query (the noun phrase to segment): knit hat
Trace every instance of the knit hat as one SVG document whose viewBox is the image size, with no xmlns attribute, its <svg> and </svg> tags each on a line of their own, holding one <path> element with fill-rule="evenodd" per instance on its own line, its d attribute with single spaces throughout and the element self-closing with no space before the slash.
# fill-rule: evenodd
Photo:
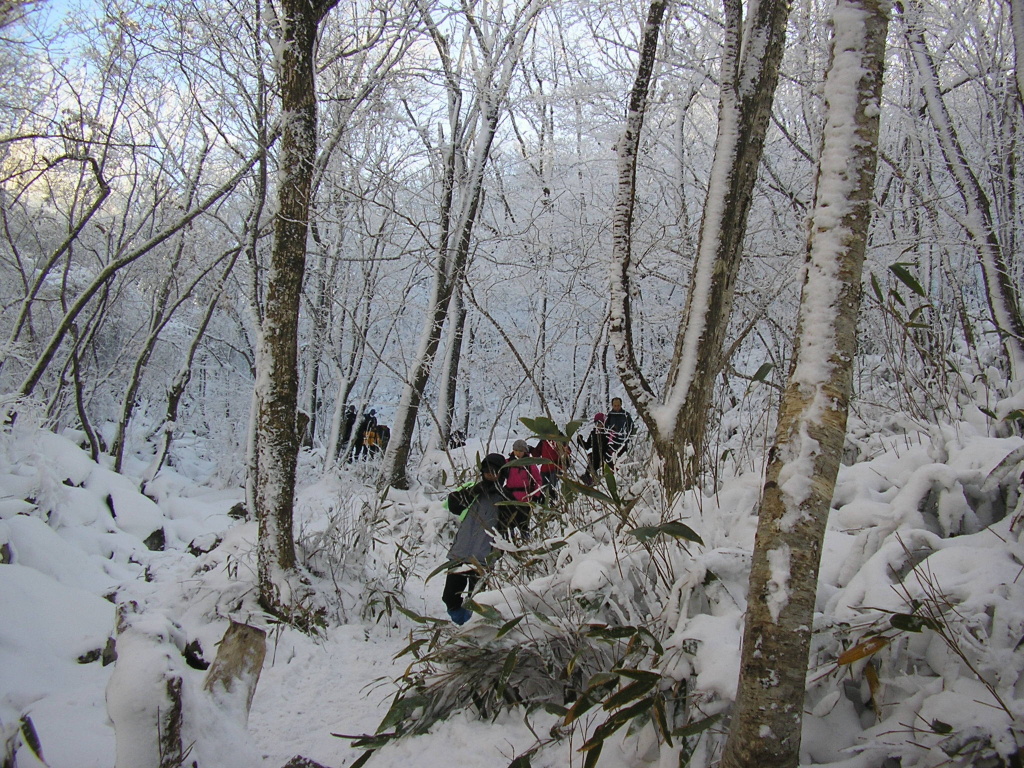
<svg viewBox="0 0 1024 768">
<path fill-rule="evenodd" d="M 492 472 L 496 474 L 506 464 L 506 459 L 502 454 L 492 453 L 485 456 L 481 461 L 481 472 Z"/>
<path fill-rule="evenodd" d="M 605 423 L 605 413 L 596 413 L 594 417 L 594 422 L 599 423 Z"/>
<path fill-rule="evenodd" d="M 518 439 L 514 442 L 512 447 L 513 451 L 521 451 L 524 453 L 529 453 L 529 447 L 526 441 L 521 439 Z"/>
</svg>

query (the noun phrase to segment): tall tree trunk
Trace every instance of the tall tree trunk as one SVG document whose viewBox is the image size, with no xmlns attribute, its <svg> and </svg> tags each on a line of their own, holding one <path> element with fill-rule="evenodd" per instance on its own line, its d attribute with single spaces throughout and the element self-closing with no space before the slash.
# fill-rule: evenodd
<svg viewBox="0 0 1024 768">
<path fill-rule="evenodd" d="M 1024 377 L 1024 325 L 1016 294 L 993 218 L 991 203 L 967 159 L 950 114 L 946 107 L 934 60 L 918 21 L 916 0 L 908 0 L 907 5 L 900 3 L 905 23 L 905 36 L 919 75 L 927 112 L 935 129 L 940 149 L 948 170 L 956 182 L 957 191 L 965 206 L 966 214 L 961 221 L 975 245 L 983 275 L 985 292 L 991 318 L 1004 345 L 1011 379 L 1017 381 Z"/>
<path fill-rule="evenodd" d="M 619 188 L 613 225 L 612 310 L 610 337 L 616 352 L 620 381 L 652 436 L 658 457 L 658 472 L 667 493 L 675 493 L 694 480 L 702 465 L 708 412 L 716 376 L 724 363 L 722 354 L 742 252 L 743 241 L 782 58 L 789 7 L 789 0 L 764 0 L 752 4 L 755 13 L 744 25 L 741 0 L 724 0 L 726 28 L 720 90 L 719 129 L 692 277 L 661 404 L 641 371 L 633 340 L 630 296 L 632 200 L 635 183 L 636 151 L 655 55 L 662 0 L 652 3 L 636 80 L 631 96 L 626 128 L 617 146 L 619 157 Z"/>
<path fill-rule="evenodd" d="M 458 376 L 460 368 L 462 349 L 467 312 L 461 289 L 457 288 L 451 299 L 447 347 L 440 377 L 441 381 L 441 389 L 439 400 L 441 406 L 438 413 L 438 444 L 442 449 L 447 445 L 451 434 L 454 418 L 458 388 Z"/>
<path fill-rule="evenodd" d="M 311 187 L 317 146 L 314 68 L 315 44 L 319 23 L 337 0 L 282 0 L 277 21 L 280 56 L 279 73 L 284 120 L 280 159 L 278 205 L 274 223 L 274 239 L 267 288 L 265 313 L 260 335 L 257 378 L 256 447 L 257 480 L 255 499 L 259 524 L 258 549 L 259 602 L 267 611 L 289 617 L 294 601 L 295 550 L 293 536 L 293 504 L 298 443 L 296 412 L 298 389 L 297 351 L 299 307 L 304 273 Z"/>
<path fill-rule="evenodd" d="M 808 658 L 821 549 L 844 441 L 853 374 L 862 269 L 871 216 L 889 2 L 885 0 L 838 0 L 834 13 L 835 31 L 832 60 L 825 84 L 826 119 L 799 319 L 798 340 L 789 381 L 784 395 L 762 496 L 750 578 L 737 700 L 721 765 L 725 768 L 760 766 L 794 768 L 798 765 Z"/>
</svg>

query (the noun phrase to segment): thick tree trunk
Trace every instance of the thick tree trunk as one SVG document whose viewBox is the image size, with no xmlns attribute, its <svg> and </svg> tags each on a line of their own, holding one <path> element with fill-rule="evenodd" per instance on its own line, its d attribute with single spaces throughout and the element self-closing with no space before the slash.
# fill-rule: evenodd
<svg viewBox="0 0 1024 768">
<path fill-rule="evenodd" d="M 735 41 L 736 55 L 726 57 L 735 70 L 723 73 L 718 135 L 707 200 L 705 202 L 696 261 L 667 383 L 665 428 L 672 424 L 673 441 L 684 469 L 684 486 L 694 482 L 706 462 L 705 439 L 715 381 L 724 364 L 723 352 L 742 255 L 742 248 L 784 49 L 789 0 L 768 0 L 753 4 L 754 13 L 740 39 Z M 740 0 L 726 0 L 727 18 L 731 15 L 729 8 Z M 739 20 L 728 28 L 741 30 Z"/>
<path fill-rule="evenodd" d="M 838 0 L 835 11 L 835 37 L 832 60 L 825 86 L 827 111 L 793 367 L 780 409 L 775 445 L 771 452 L 761 503 L 750 580 L 737 700 L 722 763 L 723 768 L 758 766 L 796 768 L 799 762 L 804 695 L 821 549 L 844 441 L 856 344 L 856 328 L 861 296 L 861 274 L 871 216 L 888 11 L 887 0 Z"/>
<path fill-rule="evenodd" d="M 297 349 L 299 308 L 304 274 L 311 186 L 316 152 L 316 96 L 314 78 L 314 49 L 319 22 L 337 0 L 285 0 L 281 3 L 279 25 L 281 99 L 284 119 L 280 161 L 278 202 L 264 316 L 259 343 L 257 380 L 256 443 L 257 482 L 255 498 L 259 529 L 258 554 L 258 577 L 261 606 L 273 613 L 288 617 L 294 598 L 292 591 L 296 559 L 293 536 L 293 502 L 298 444 L 296 413 L 298 393 Z"/>
</svg>

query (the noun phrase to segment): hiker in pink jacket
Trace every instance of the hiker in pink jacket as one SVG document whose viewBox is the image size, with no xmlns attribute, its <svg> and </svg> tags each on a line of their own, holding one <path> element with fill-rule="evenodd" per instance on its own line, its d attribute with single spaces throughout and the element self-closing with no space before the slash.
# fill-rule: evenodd
<svg viewBox="0 0 1024 768">
<path fill-rule="evenodd" d="M 513 510 L 510 516 L 510 528 L 517 528 L 524 539 L 529 538 L 530 508 L 529 504 L 540 499 L 542 491 L 542 482 L 539 466 L 535 465 L 506 467 L 508 473 L 505 482 L 505 489 L 518 504 Z M 529 456 L 529 447 L 525 440 L 518 439 L 513 444 L 513 449 L 509 461 L 525 458 Z"/>
</svg>

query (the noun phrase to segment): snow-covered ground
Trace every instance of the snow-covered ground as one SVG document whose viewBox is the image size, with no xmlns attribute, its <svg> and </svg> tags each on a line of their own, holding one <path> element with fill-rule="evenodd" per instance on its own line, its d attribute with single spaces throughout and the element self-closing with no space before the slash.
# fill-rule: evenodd
<svg viewBox="0 0 1024 768">
<path fill-rule="evenodd" d="M 323 474 L 305 466 L 296 511 L 296 537 L 314 580 L 325 627 L 313 636 L 268 621 L 256 608 L 253 579 L 255 524 L 230 515 L 243 493 L 168 470 L 141 493 L 130 471 L 122 477 L 92 462 L 72 441 L 20 420 L 0 435 L 0 732 L 19 767 L 106 768 L 147 744 L 117 745 L 112 719 L 134 728 L 160 695 L 165 671 L 182 677 L 187 765 L 281 767 L 297 754 L 332 768 L 350 765 L 363 754 L 337 735 L 373 734 L 393 702 L 401 675 L 436 684 L 438 672 L 417 672 L 412 646 L 484 649 L 501 662 L 515 650 L 543 656 L 559 642 L 578 642 L 580 667 L 598 663 L 603 646 L 586 633 L 594 628 L 644 626 L 663 647 L 635 660 L 686 689 L 674 704 L 679 726 L 725 710 L 735 692 L 742 616 L 760 480 L 756 472 L 724 479 L 714 493 L 686 498 L 665 510 L 635 467 L 629 495 L 640 496 L 624 526 L 597 501 L 581 497 L 576 513 L 540 523 L 531 556 L 510 552 L 489 592 L 477 596 L 485 611 L 461 629 L 442 621 L 441 577 L 427 578 L 443 561 L 455 524 L 440 503 L 455 479 L 444 455 L 427 457 L 418 490 L 381 497 L 372 487 L 372 467 L 345 467 Z M 875 767 L 896 756 L 906 766 L 988 764 L 1017 752 L 1024 730 L 1024 555 L 1020 483 L 1024 439 L 994 436 L 982 414 L 939 429 L 897 419 L 887 425 L 854 424 L 848 440 L 851 463 L 840 472 L 822 565 L 803 745 L 804 763 Z M 386 743 L 367 762 L 378 768 L 503 766 L 544 741 L 530 759 L 532 766 L 583 766 L 582 742 L 609 713 L 596 708 L 549 740 L 563 717 L 543 682 L 515 678 L 518 696 L 554 706 L 479 712 L 460 706 L 420 733 Z M 267 630 L 267 653 L 246 727 L 203 692 L 202 661 L 211 662 L 230 619 Z M 721 724 L 659 748 L 650 725 L 608 739 L 601 765 L 676 765 L 681 743 L 693 754 L 692 765 L 710 765 L 721 746 Z M 659 535 L 643 543 L 627 530 L 680 519 L 701 537 L 703 545 Z M 456 462 L 467 465 L 482 446 L 471 444 Z M 144 544 L 159 529 L 164 532 L 163 550 Z"/>
</svg>

